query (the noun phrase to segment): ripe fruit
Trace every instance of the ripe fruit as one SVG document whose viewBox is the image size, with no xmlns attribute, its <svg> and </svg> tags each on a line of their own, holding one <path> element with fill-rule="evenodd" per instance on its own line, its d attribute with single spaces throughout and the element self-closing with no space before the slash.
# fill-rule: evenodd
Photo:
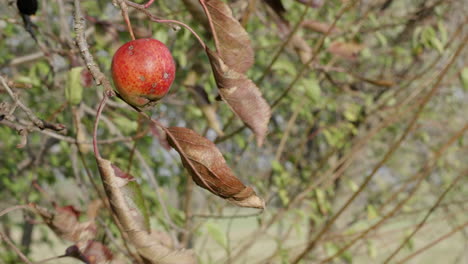
<svg viewBox="0 0 468 264">
<path fill-rule="evenodd" d="M 128 42 L 119 48 L 114 55 L 112 62 L 112 75 L 115 86 L 121 97 L 128 103 L 134 106 L 141 107 L 152 105 L 161 98 L 166 95 L 175 77 L 175 64 L 172 56 L 168 48 L 161 42 L 155 39 L 146 38 L 144 39 L 139 39 Z"/>
</svg>

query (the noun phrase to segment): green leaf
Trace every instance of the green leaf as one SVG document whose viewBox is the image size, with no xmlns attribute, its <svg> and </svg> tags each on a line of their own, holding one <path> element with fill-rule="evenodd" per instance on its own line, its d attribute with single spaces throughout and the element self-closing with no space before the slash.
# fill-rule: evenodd
<svg viewBox="0 0 468 264">
<path fill-rule="evenodd" d="M 290 59 L 279 59 L 272 67 L 272 68 L 274 71 L 283 72 L 293 76 L 295 75 L 297 71 L 295 65 Z"/>
<path fill-rule="evenodd" d="M 284 189 L 280 189 L 278 192 L 279 197 L 283 204 L 283 205 L 287 205 L 289 202 L 290 201 L 288 195 L 287 191 Z"/>
<path fill-rule="evenodd" d="M 448 35 L 447 30 L 444 24 L 440 21 L 438 23 L 438 29 L 440 37 L 440 40 L 442 43 L 446 43 L 448 40 Z"/>
<path fill-rule="evenodd" d="M 322 205 L 324 204 L 326 200 L 326 196 L 324 191 L 321 189 L 316 189 L 316 193 L 318 202 Z"/>
<path fill-rule="evenodd" d="M 327 256 L 332 256 L 338 252 L 339 248 L 336 244 L 331 242 L 327 242 L 325 245 L 325 250 L 327 254 Z"/>
<path fill-rule="evenodd" d="M 350 180 L 349 182 L 348 180 L 348 185 L 353 192 L 356 192 L 357 191 L 359 187 L 358 186 L 355 182 Z"/>
<path fill-rule="evenodd" d="M 376 209 L 373 205 L 368 205 L 367 208 L 367 216 L 369 220 L 371 220 L 377 218 L 379 214 L 378 213 Z"/>
<path fill-rule="evenodd" d="M 435 37 L 431 38 L 430 42 L 435 49 L 440 53 L 443 53 L 444 49 L 442 42 L 438 39 L 438 38 Z"/>
<path fill-rule="evenodd" d="M 347 120 L 351 122 L 357 121 L 359 112 L 360 112 L 360 106 L 356 104 L 349 104 L 346 108 L 344 112 L 344 115 Z"/>
<path fill-rule="evenodd" d="M 321 88 L 319 84 L 315 75 L 313 73 L 309 78 L 305 80 L 306 82 L 304 87 L 306 96 L 313 102 L 318 102 L 321 94 Z"/>
<path fill-rule="evenodd" d="M 464 90 L 468 91 L 468 67 L 466 67 L 461 71 L 460 76 L 461 80 Z"/>
<path fill-rule="evenodd" d="M 129 134 L 137 130 L 138 125 L 137 121 L 133 121 L 125 117 L 121 116 L 116 116 L 113 120 L 123 133 Z"/>
<path fill-rule="evenodd" d="M 405 245 L 410 251 L 414 249 L 414 243 L 413 239 L 409 239 L 405 244 Z M 409 230 L 408 232 L 405 232 L 405 236 L 404 236 L 405 238 L 410 235 L 410 234 Z"/>
<path fill-rule="evenodd" d="M 227 248 L 227 242 L 226 237 L 222 231 L 221 230 L 219 226 L 211 222 L 208 222 L 206 226 L 207 230 L 210 235 L 219 245 L 225 249 Z"/>
<path fill-rule="evenodd" d="M 65 96 L 67 101 L 71 104 L 75 105 L 79 104 L 82 100 L 83 91 L 83 87 L 81 83 L 81 72 L 83 68 L 84 67 L 74 67 L 68 72 L 67 79 L 67 84 L 65 88 Z"/>
<path fill-rule="evenodd" d="M 280 173 L 284 171 L 284 169 L 281 163 L 276 160 L 273 160 L 271 163 L 273 171 L 278 172 Z"/>
<path fill-rule="evenodd" d="M 376 36 L 380 43 L 382 47 L 386 47 L 388 43 L 387 38 L 380 32 L 376 32 L 375 36 Z"/>
<path fill-rule="evenodd" d="M 371 259 L 376 259 L 377 255 L 377 249 L 375 245 L 376 244 L 371 241 L 368 241 L 367 244 L 367 250 L 369 257 L 373 258 Z"/>
</svg>

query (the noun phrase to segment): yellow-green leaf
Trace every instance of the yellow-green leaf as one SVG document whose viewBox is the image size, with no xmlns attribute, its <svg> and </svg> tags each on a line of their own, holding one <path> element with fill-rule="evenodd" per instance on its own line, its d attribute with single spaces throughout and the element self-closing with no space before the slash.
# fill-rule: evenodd
<svg viewBox="0 0 468 264">
<path fill-rule="evenodd" d="M 460 75 L 462 84 L 464 89 L 468 91 L 468 67 L 465 67 L 462 71 Z"/>
<path fill-rule="evenodd" d="M 70 104 L 76 105 L 80 103 L 82 100 L 83 87 L 81 83 L 81 72 L 83 68 L 84 67 L 74 67 L 68 72 L 67 79 L 67 84 L 65 90 L 65 96 L 67 100 Z"/>
</svg>

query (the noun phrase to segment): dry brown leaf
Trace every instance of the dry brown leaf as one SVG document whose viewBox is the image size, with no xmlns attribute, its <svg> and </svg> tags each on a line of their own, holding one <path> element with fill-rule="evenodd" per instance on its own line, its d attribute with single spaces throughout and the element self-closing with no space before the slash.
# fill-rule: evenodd
<svg viewBox="0 0 468 264">
<path fill-rule="evenodd" d="M 178 151 L 181 157 L 184 166 L 189 172 L 196 184 L 205 189 L 220 197 L 228 200 L 239 206 L 246 207 L 259 208 L 263 209 L 265 205 L 263 200 L 257 196 L 251 187 L 246 187 L 232 172 L 221 153 L 213 142 L 199 135 L 190 129 L 179 127 L 171 127 L 167 130 L 171 133 L 167 136 L 170 145 Z"/>
<path fill-rule="evenodd" d="M 249 36 L 240 23 L 234 18 L 231 10 L 228 5 L 218 0 L 206 0 L 205 2 L 209 13 L 211 17 L 215 32 L 212 32 L 217 38 L 219 42 L 217 48 L 218 53 L 228 67 L 240 73 L 244 73 L 254 64 L 254 53 Z"/>
<path fill-rule="evenodd" d="M 255 133 L 258 146 L 262 145 L 264 139 L 267 131 L 267 127 L 271 113 L 270 107 L 262 97 L 261 93 L 254 83 L 243 74 L 254 64 L 254 52 L 252 48 L 249 36 L 240 23 L 234 18 L 231 10 L 228 5 L 218 0 L 205 0 L 206 9 L 207 15 L 209 15 L 213 26 L 212 33 L 217 41 L 216 46 L 218 52 L 214 53 L 208 48 L 206 48 L 213 70 L 218 87 L 220 90 L 220 95 L 241 120 Z"/>
<path fill-rule="evenodd" d="M 330 24 L 322 22 L 311 20 L 304 20 L 302 24 L 303 27 L 312 31 L 325 34 L 329 29 L 331 26 Z M 331 34 L 340 32 L 340 29 L 335 26 L 335 27 L 332 28 L 330 32 Z"/>
<path fill-rule="evenodd" d="M 155 264 L 193 264 L 197 262 L 193 252 L 186 250 L 175 250 L 167 246 L 167 241 L 162 239 L 160 233 L 151 233 L 149 229 L 149 224 L 148 220 L 142 199 L 141 193 L 137 193 L 139 189 L 131 186 L 136 184 L 134 177 L 124 172 L 107 160 L 99 157 L 96 158 L 98 164 L 100 173 L 113 211 L 117 217 L 124 231 L 127 235 L 129 242 L 133 244 L 140 255 L 150 263 Z"/>
<path fill-rule="evenodd" d="M 131 184 L 137 184 L 134 177 L 124 172 L 114 165 L 108 160 L 101 158 L 96 158 L 101 176 L 103 180 L 105 190 L 113 211 L 116 215 L 124 229 L 128 231 L 144 231 L 149 232 L 149 224 L 143 208 L 139 208 L 143 205 L 138 193 L 136 193 L 135 188 L 132 188 Z"/>
<path fill-rule="evenodd" d="M 351 42 L 349 43 L 348 43 L 336 41 L 331 43 L 328 49 L 329 52 L 335 55 L 341 56 L 341 57 L 352 60 L 356 59 L 359 53 L 365 46 L 361 44 Z"/>
<path fill-rule="evenodd" d="M 79 215 L 77 210 L 72 206 L 68 206 L 60 207 L 56 206 L 55 213 L 45 208 L 39 206 L 33 203 L 33 207 L 37 213 L 41 216 L 44 221 L 57 235 L 58 236 L 63 239 L 74 242 L 87 241 L 93 239 L 95 236 L 96 230 L 96 226 L 93 219 L 80 223 L 78 220 Z"/>
<path fill-rule="evenodd" d="M 271 109 L 258 88 L 251 80 L 244 75 L 229 68 L 218 55 L 208 49 L 207 50 L 219 91 L 221 97 L 230 107 L 239 118 L 255 133 L 258 147 L 262 145 L 268 129 L 268 123 L 271 116 Z"/>
</svg>

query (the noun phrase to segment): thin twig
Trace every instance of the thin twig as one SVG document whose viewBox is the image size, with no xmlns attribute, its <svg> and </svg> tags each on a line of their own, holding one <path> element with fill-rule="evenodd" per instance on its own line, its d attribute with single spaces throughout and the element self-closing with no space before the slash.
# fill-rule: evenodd
<svg viewBox="0 0 468 264">
<path fill-rule="evenodd" d="M 5 241 L 8 246 L 21 258 L 23 262 L 29 264 L 33 264 L 21 251 L 18 247 L 16 247 L 12 241 L 11 241 L 9 237 L 4 234 L 0 231 L 0 240 L 1 240 Z"/>
<path fill-rule="evenodd" d="M 374 168 L 370 174 L 365 179 L 358 189 L 346 202 L 330 219 L 313 239 L 308 244 L 304 250 L 297 256 L 293 259 L 292 263 L 296 264 L 310 252 L 314 248 L 321 238 L 331 227 L 337 219 L 367 186 L 376 173 L 390 158 L 413 129 L 422 112 L 427 104 L 437 91 L 443 79 L 447 72 L 464 48 L 468 39 L 468 34 L 459 46 L 449 62 L 445 66 L 441 72 L 432 88 L 423 99 L 421 104 L 410 121 L 407 127 L 397 141 L 393 144 L 379 163 Z"/>
<path fill-rule="evenodd" d="M 16 94 L 14 94 L 10 87 L 8 85 L 5 79 L 1 76 L 0 77 L 0 81 L 2 85 L 9 95 L 12 98 L 16 105 L 18 105 L 26 114 L 33 124 L 37 127 L 42 130 L 47 128 L 56 131 L 61 131 L 65 129 L 65 126 L 61 124 L 55 124 L 47 122 L 43 120 L 42 120 L 33 113 L 31 109 L 29 109 L 26 105 L 21 102 Z"/>
<path fill-rule="evenodd" d="M 293 38 L 295 34 L 296 34 L 302 23 L 310 7 L 311 6 L 305 6 L 303 11 L 299 19 L 299 20 L 290 31 L 289 34 L 285 40 L 284 40 L 279 48 L 274 55 L 272 59 L 268 65 L 263 72 L 261 76 L 256 82 L 259 86 L 261 84 L 264 79 L 268 74 L 271 71 L 272 67 L 280 56 L 285 48 Z"/>
<path fill-rule="evenodd" d="M 448 233 L 438 238 L 427 244 L 401 260 L 397 262 L 397 264 L 401 264 L 406 262 L 416 256 L 428 249 L 436 245 L 440 242 L 444 240 L 467 227 L 468 227 L 468 221 L 463 224 L 458 226 Z"/>
<path fill-rule="evenodd" d="M 101 158 L 101 157 L 98 146 L 97 139 L 97 133 L 99 122 L 103 109 L 105 106 L 108 99 L 108 96 L 105 92 L 104 95 L 100 103 L 99 104 L 98 109 L 96 114 L 96 118 L 94 123 L 93 136 L 93 148 L 96 158 Z"/>
<path fill-rule="evenodd" d="M 444 144 L 436 151 L 432 160 L 427 162 L 423 167 L 422 171 L 417 174 L 418 181 L 406 198 L 397 204 L 391 211 L 381 218 L 378 222 L 374 224 L 345 246 L 341 248 L 335 253 L 331 256 L 321 261 L 320 263 L 329 263 L 333 259 L 339 256 L 358 241 L 365 237 L 368 233 L 376 229 L 380 226 L 388 219 L 392 217 L 412 198 L 423 182 L 423 181 L 430 173 L 434 168 L 436 163 L 447 149 L 456 142 L 459 138 L 463 136 L 468 129 L 468 123 L 463 128 L 458 131 Z"/>
<path fill-rule="evenodd" d="M 0 217 L 2 217 L 4 215 L 16 210 L 22 209 L 26 209 L 31 210 L 33 211 L 30 205 L 16 205 L 18 206 L 13 206 L 5 209 L 1 211 L 0 212 Z"/>
<path fill-rule="evenodd" d="M 144 3 L 144 7 L 147 8 L 155 1 L 153 0 L 149 0 L 145 5 Z"/>
<path fill-rule="evenodd" d="M 434 204 L 428 211 L 424 217 L 418 224 L 415 229 L 411 232 L 411 234 L 407 236 L 401 244 L 384 260 L 383 264 L 389 263 L 392 258 L 396 256 L 400 251 L 409 241 L 421 228 L 425 224 L 429 217 L 438 207 L 449 191 L 454 187 L 455 187 L 458 182 L 462 177 L 466 177 L 467 174 L 468 176 L 468 170 L 464 170 L 463 172 L 458 175 L 444 191 L 438 198 L 436 202 Z"/>
<path fill-rule="evenodd" d="M 205 2 L 205 0 L 199 0 L 200 3 L 207 17 L 208 23 L 210 27 L 213 37 L 216 49 L 218 52 L 220 49 L 220 44 L 217 33 L 214 26 L 212 17 L 211 16 L 210 12 L 209 12 Z"/>
<path fill-rule="evenodd" d="M 101 71 L 95 62 L 93 57 L 89 50 L 84 31 L 85 31 L 85 21 L 82 15 L 79 0 L 74 0 L 74 27 L 76 35 L 76 43 L 79 48 L 81 56 L 85 62 L 88 69 L 91 73 L 97 85 L 102 85 L 104 88 L 104 90 L 110 93 L 114 93 L 110 81 L 106 77 Z"/>
<path fill-rule="evenodd" d="M 179 25 L 185 28 L 191 32 L 197 39 L 200 44 L 203 48 L 204 49 L 206 49 L 206 45 L 198 34 L 190 27 L 184 23 L 176 20 L 161 19 L 153 15 L 147 10 L 146 9 L 144 5 L 140 5 L 128 0 L 124 0 L 127 5 L 132 7 L 142 12 L 150 18 L 150 20 L 159 23 L 166 23 Z"/>
<path fill-rule="evenodd" d="M 132 40 L 135 40 L 135 37 L 131 23 L 128 13 L 128 7 L 124 0 L 118 0 L 121 10 L 122 16 L 123 16 L 127 26 L 129 32 L 131 36 Z M 145 8 L 147 8 L 146 6 L 145 4 Z"/>
</svg>

